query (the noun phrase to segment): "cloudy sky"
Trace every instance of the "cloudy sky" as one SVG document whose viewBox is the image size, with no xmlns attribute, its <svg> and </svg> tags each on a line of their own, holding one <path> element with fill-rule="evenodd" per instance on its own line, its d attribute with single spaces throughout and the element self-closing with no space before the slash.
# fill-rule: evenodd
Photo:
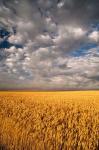
<svg viewBox="0 0 99 150">
<path fill-rule="evenodd" d="M 51 90 L 61 90 L 84 89 L 99 89 L 99 0 L 0 0 L 0 89 L 16 89 Z"/>
</svg>

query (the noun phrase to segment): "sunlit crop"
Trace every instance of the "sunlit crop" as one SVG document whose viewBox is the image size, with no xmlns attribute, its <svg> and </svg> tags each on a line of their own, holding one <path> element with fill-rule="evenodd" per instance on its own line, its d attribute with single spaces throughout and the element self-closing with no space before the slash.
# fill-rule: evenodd
<svg viewBox="0 0 99 150">
<path fill-rule="evenodd" d="M 3 149 L 12 150 L 98 150 L 99 146 L 99 91 L 81 92 L 82 91 L 76 92 L 77 91 L 73 92 L 1 92 L 0 95 L 0 150 L 5 150 Z"/>
</svg>

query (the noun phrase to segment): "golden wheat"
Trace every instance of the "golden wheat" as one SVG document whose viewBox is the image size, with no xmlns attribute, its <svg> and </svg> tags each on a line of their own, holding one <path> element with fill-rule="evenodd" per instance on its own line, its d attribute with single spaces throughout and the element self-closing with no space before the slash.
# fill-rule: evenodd
<svg viewBox="0 0 99 150">
<path fill-rule="evenodd" d="M 97 91 L 84 92 L 78 91 L 80 92 L 0 92 L 0 149 L 15 150 L 98 150 L 99 148 L 99 92 Z"/>
</svg>

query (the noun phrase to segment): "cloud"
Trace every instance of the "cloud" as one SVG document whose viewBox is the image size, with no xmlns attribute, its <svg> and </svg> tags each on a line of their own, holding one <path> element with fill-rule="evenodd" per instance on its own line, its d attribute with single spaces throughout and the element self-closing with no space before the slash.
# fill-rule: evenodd
<svg viewBox="0 0 99 150">
<path fill-rule="evenodd" d="M 18 35 L 13 35 L 8 38 L 8 40 L 10 43 L 17 44 L 23 44 L 24 43 L 24 39 L 22 35 L 20 34 L 16 34 Z"/>
<path fill-rule="evenodd" d="M 4 45 L 6 43 L 11 46 L 5 47 L 0 49 L 0 88 L 20 88 L 43 89 L 80 89 L 99 88 L 99 68 L 98 70 L 99 62 L 99 48 L 98 44 L 99 38 L 99 21 L 99 5 L 98 0 L 79 0 L 29 0 L 9 0 L 11 1 L 4 0 L 0 0 L 0 31 L 3 35 L 0 34 L 0 44 Z M 84 46 L 85 55 L 81 55 L 80 50 Z M 89 47 L 87 46 L 93 44 L 97 44 L 95 48 Z M 77 56 L 72 55 L 76 50 Z M 9 33 L 8 35 L 4 35 L 4 31 Z M 8 85 L 10 82 L 13 83 L 10 87 Z"/>
<path fill-rule="evenodd" d="M 95 42 L 98 42 L 99 40 L 99 32 L 98 31 L 94 31 L 90 34 L 89 35 L 89 39 Z"/>
<path fill-rule="evenodd" d="M 57 3 L 57 7 L 60 8 L 62 8 L 64 5 L 64 1 L 61 1 Z"/>
</svg>

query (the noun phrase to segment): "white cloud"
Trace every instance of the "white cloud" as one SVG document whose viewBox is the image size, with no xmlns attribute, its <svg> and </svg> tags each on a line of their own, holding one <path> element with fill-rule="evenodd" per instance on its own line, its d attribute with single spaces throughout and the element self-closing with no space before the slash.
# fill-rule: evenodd
<svg viewBox="0 0 99 150">
<path fill-rule="evenodd" d="M 9 68 L 13 68 L 13 63 L 11 62 L 7 62 L 6 64 Z"/>
<path fill-rule="evenodd" d="M 61 1 L 61 2 L 57 4 L 58 9 L 59 8 L 62 8 L 64 5 L 64 1 Z"/>
<path fill-rule="evenodd" d="M 84 35 L 85 35 L 86 32 L 81 28 L 79 26 L 78 28 L 75 28 L 71 29 L 73 28 L 69 29 L 72 30 L 74 34 L 75 37 L 78 38 Z"/>
<path fill-rule="evenodd" d="M 16 46 L 13 46 L 8 49 L 6 47 L 5 51 L 12 53 L 16 52 L 18 50 L 14 47 Z"/>
<path fill-rule="evenodd" d="M 48 34 L 44 35 L 45 34 L 40 34 L 42 35 L 38 35 L 35 39 L 35 43 L 37 43 L 37 45 L 42 45 L 40 46 L 46 45 L 44 46 L 48 45 L 52 45 L 52 41 L 53 42 L 51 38 Z"/>
<path fill-rule="evenodd" d="M 60 83 L 65 82 L 63 77 L 61 76 L 55 76 L 57 77 L 53 77 L 51 80 L 53 84 L 62 84 Z"/>
<path fill-rule="evenodd" d="M 30 86 L 34 87 L 45 86 L 42 88 L 48 89 L 52 88 L 57 89 L 64 89 L 83 88 L 97 88 L 99 85 L 99 79 L 98 81 L 99 71 L 98 66 L 99 62 L 98 55 L 98 51 L 99 47 L 92 49 L 91 48 L 85 56 L 74 57 L 72 56 L 66 57 L 63 55 L 60 56 L 60 53 L 54 53 L 54 56 L 53 53 L 54 49 L 52 49 L 49 52 L 49 48 L 40 48 L 35 51 L 31 52 L 32 51 L 28 51 L 28 46 L 26 49 L 26 47 L 22 50 L 25 51 L 24 58 L 19 60 L 23 55 L 22 51 L 18 49 L 12 54 L 5 60 L 6 63 L 5 63 L 8 68 L 9 75 L 13 77 L 13 76 L 20 80 L 20 82 L 26 80 L 28 87 L 30 83 Z"/>
<path fill-rule="evenodd" d="M 45 42 L 51 40 L 51 37 L 48 35 L 40 35 L 36 37 L 36 40 L 40 40 Z"/>
<path fill-rule="evenodd" d="M 24 80 L 25 79 L 22 75 L 21 77 L 20 75 L 19 80 Z"/>
<path fill-rule="evenodd" d="M 14 73 L 17 73 L 17 69 L 12 69 L 13 74 Z"/>
<path fill-rule="evenodd" d="M 65 41 L 66 45 L 68 44 L 69 47 L 71 47 L 70 44 L 74 43 L 74 41 L 77 43 L 76 41 L 80 41 L 83 40 L 83 39 L 85 36 L 86 31 L 84 30 L 80 27 L 70 26 L 62 25 L 58 27 L 58 37 L 57 35 L 53 41 L 57 44 L 61 43 Z"/>
<path fill-rule="evenodd" d="M 23 38 L 23 36 L 22 35 L 18 33 L 18 34 L 10 36 L 8 39 L 9 42 L 15 44 L 23 44 L 24 43 Z"/>
<path fill-rule="evenodd" d="M 99 41 L 99 31 L 93 31 L 93 32 L 88 35 L 90 36 L 88 36 L 90 40 L 97 42 Z"/>
</svg>

